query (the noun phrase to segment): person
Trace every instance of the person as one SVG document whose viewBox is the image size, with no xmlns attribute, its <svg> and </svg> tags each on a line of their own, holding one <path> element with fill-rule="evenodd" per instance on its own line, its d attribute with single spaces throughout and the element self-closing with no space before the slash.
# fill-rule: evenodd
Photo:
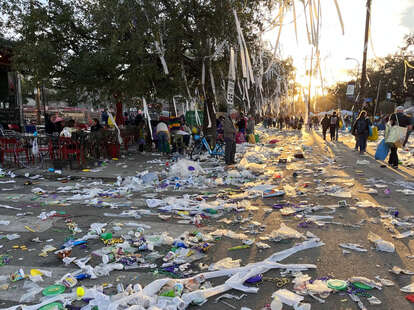
<svg viewBox="0 0 414 310">
<path fill-rule="evenodd" d="M 75 120 L 71 119 L 66 123 L 66 125 L 65 126 L 60 133 L 60 136 L 63 137 L 70 138 L 72 137 L 72 133 L 76 131 L 75 124 Z"/>
<path fill-rule="evenodd" d="M 106 107 L 102 112 L 101 115 L 101 119 L 102 123 L 106 126 L 108 124 L 108 120 L 109 116 L 107 112 L 107 111 Z"/>
<path fill-rule="evenodd" d="M 145 134 L 146 130 L 145 129 L 145 124 L 146 124 L 144 119 L 143 119 L 138 123 L 137 130 L 137 135 L 138 149 L 141 154 L 144 150 L 145 140 Z"/>
<path fill-rule="evenodd" d="M 301 130 L 304 123 L 304 120 L 302 116 L 301 116 L 298 122 L 298 129 Z"/>
<path fill-rule="evenodd" d="M 59 136 L 62 131 L 64 127 L 64 119 L 58 116 L 56 117 L 55 117 L 53 121 L 54 125 L 54 133 L 57 133 Z"/>
<path fill-rule="evenodd" d="M 165 155 L 169 153 L 169 133 L 168 126 L 162 121 L 161 121 L 157 124 L 156 128 L 156 132 L 158 139 L 158 150 Z"/>
<path fill-rule="evenodd" d="M 235 163 L 236 143 L 235 139 L 236 131 L 235 127 L 231 118 L 229 114 L 224 118 L 223 125 L 224 136 L 225 146 L 225 162 L 228 166 Z"/>
<path fill-rule="evenodd" d="M 404 107 L 400 106 L 398 106 L 395 111 L 396 113 L 392 114 L 390 118 L 391 127 L 396 125 L 402 127 L 406 127 L 409 131 L 412 127 L 410 118 L 403 113 L 404 109 Z M 395 145 L 391 145 L 393 146 L 390 146 L 389 165 L 396 169 L 397 169 L 399 164 L 398 151 L 397 147 Z"/>
<path fill-rule="evenodd" d="M 100 124 L 98 119 L 97 118 L 93 118 L 93 124 L 90 129 L 91 132 L 96 132 L 102 129 L 102 126 Z"/>
<path fill-rule="evenodd" d="M 284 118 L 282 114 L 280 112 L 278 119 L 279 130 L 282 130 L 283 128 L 283 124 Z"/>
<path fill-rule="evenodd" d="M 339 119 L 336 113 L 336 111 L 335 110 L 330 118 L 329 122 L 330 134 L 331 141 L 335 141 L 336 137 L 336 130 L 339 125 Z"/>
<path fill-rule="evenodd" d="M 414 123 L 414 117 L 412 114 L 411 116 L 407 115 L 407 116 L 410 120 L 410 127 L 408 127 L 407 134 L 405 140 L 403 144 L 403 147 L 405 147 L 407 143 L 412 132 L 412 130 Z"/>
<path fill-rule="evenodd" d="M 239 129 L 240 132 L 244 135 L 246 132 L 246 123 L 243 113 L 241 113 L 240 116 L 240 120 L 239 120 L 237 125 Z"/>
<path fill-rule="evenodd" d="M 254 132 L 255 122 L 254 117 L 250 116 L 247 122 L 247 125 L 246 129 L 247 135 L 254 134 Z"/>
<path fill-rule="evenodd" d="M 55 132 L 55 128 L 54 124 L 51 120 L 50 115 L 46 113 L 45 116 L 45 130 L 46 134 L 51 135 Z"/>
<path fill-rule="evenodd" d="M 339 135 L 339 129 L 342 128 L 343 124 L 343 120 L 341 114 L 338 114 L 338 126 L 336 126 L 335 133 L 335 140 L 338 141 Z"/>
<path fill-rule="evenodd" d="M 325 114 L 321 122 L 323 137 L 324 140 L 326 140 L 326 134 L 328 129 L 330 125 L 330 121 L 328 116 L 329 115 Z"/>
<path fill-rule="evenodd" d="M 355 136 L 357 140 L 357 149 L 358 147 L 361 155 L 362 155 L 366 152 L 367 142 L 369 135 L 369 127 L 371 126 L 371 122 L 368 117 L 367 119 L 367 115 L 366 111 L 362 110 L 359 115 L 353 127 L 352 132 Z"/>
</svg>

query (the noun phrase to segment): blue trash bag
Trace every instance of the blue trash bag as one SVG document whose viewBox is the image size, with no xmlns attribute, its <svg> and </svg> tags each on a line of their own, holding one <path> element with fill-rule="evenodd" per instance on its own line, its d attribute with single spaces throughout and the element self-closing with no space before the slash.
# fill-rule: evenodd
<svg viewBox="0 0 414 310">
<path fill-rule="evenodd" d="M 378 143 L 377 149 L 375 155 L 375 159 L 378 160 L 385 160 L 389 152 L 389 146 L 385 143 L 385 139 L 383 139 L 380 143 L 379 145 Z"/>
</svg>

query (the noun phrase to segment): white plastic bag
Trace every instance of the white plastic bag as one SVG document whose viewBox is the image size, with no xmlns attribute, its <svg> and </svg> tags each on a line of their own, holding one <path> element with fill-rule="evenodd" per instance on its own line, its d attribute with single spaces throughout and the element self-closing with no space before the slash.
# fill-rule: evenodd
<svg viewBox="0 0 414 310">
<path fill-rule="evenodd" d="M 369 232 L 368 236 L 368 240 L 375 244 L 377 250 L 380 251 L 388 252 L 392 253 L 395 252 L 395 247 L 393 243 L 383 240 L 381 237 L 371 232 Z"/>
<path fill-rule="evenodd" d="M 36 136 L 33 141 L 32 149 L 32 153 L 34 156 L 38 155 L 39 152 L 38 141 Z"/>
</svg>

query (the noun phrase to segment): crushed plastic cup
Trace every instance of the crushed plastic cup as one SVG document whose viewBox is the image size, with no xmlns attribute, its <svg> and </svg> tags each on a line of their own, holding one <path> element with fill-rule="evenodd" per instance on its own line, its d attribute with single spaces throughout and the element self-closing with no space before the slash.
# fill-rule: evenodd
<svg viewBox="0 0 414 310">
<path fill-rule="evenodd" d="M 274 292 L 272 296 L 273 298 L 278 297 L 282 303 L 283 303 L 290 306 L 294 306 L 298 304 L 303 301 L 304 297 L 290 291 L 286 289 L 281 289 L 275 292 Z"/>
<path fill-rule="evenodd" d="M 76 295 L 78 299 L 79 297 L 79 299 L 83 297 L 85 295 L 85 291 L 83 287 L 77 287 L 76 290 Z"/>
</svg>

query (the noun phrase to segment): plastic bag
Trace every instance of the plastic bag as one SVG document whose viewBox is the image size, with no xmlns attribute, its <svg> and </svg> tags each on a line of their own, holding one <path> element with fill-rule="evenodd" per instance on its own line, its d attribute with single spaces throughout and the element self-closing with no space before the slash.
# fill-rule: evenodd
<svg viewBox="0 0 414 310">
<path fill-rule="evenodd" d="M 234 268 L 240 267 L 240 263 L 241 261 L 240 259 L 236 260 L 231 259 L 233 258 L 228 257 L 210 265 L 209 268 L 210 271 L 214 270 L 218 270 Z"/>
<path fill-rule="evenodd" d="M 305 236 L 299 232 L 287 226 L 283 223 L 281 223 L 281 227 L 277 230 L 274 230 L 267 236 L 274 241 L 279 241 L 287 239 L 295 238 L 297 239 L 301 238 L 305 238 Z"/>
<path fill-rule="evenodd" d="M 368 240 L 375 244 L 377 250 L 387 252 L 391 252 L 389 253 L 395 252 L 395 247 L 393 243 L 383 240 L 381 237 L 371 232 L 369 232 L 368 236 Z"/>
<path fill-rule="evenodd" d="M 399 125 L 398 118 L 396 115 L 396 125 L 392 126 L 387 125 L 385 136 L 385 142 L 390 145 L 394 145 L 396 147 L 401 147 L 406 138 L 407 128 L 405 127 L 400 127 Z"/>
<path fill-rule="evenodd" d="M 32 302 L 35 300 L 35 296 L 43 290 L 43 288 L 39 286 L 35 283 L 30 281 L 26 281 L 23 286 L 23 289 L 27 289 L 28 291 L 24 294 L 21 297 L 19 301 L 19 302 L 24 303 L 28 302 Z"/>
<path fill-rule="evenodd" d="M 378 127 L 374 126 L 370 128 L 372 128 L 372 134 L 368 137 L 368 141 L 376 141 L 378 138 Z"/>
<path fill-rule="evenodd" d="M 172 176 L 185 177 L 183 178 L 188 177 L 193 175 L 197 175 L 204 174 L 205 172 L 203 168 L 196 162 L 190 160 L 184 159 L 179 159 L 170 169 L 169 174 Z"/>
<path fill-rule="evenodd" d="M 32 153 L 34 156 L 38 155 L 39 152 L 38 141 L 36 136 L 33 141 L 32 149 Z"/>
<path fill-rule="evenodd" d="M 389 152 L 389 147 L 386 143 L 384 138 L 380 143 L 379 145 L 378 143 L 377 149 L 375 155 L 375 159 L 378 160 L 385 160 Z"/>
</svg>

